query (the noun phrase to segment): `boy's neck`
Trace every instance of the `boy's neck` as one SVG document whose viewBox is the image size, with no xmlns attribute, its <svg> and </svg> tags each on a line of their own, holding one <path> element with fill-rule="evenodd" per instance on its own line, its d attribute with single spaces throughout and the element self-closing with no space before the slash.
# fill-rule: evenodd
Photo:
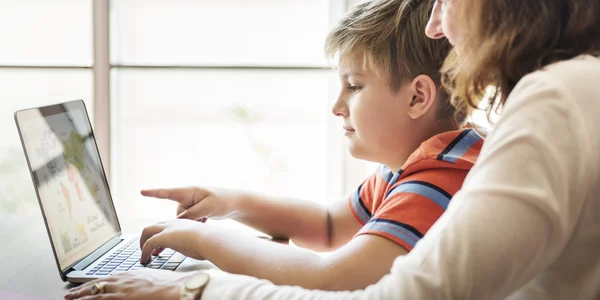
<svg viewBox="0 0 600 300">
<path fill-rule="evenodd" d="M 428 140 L 437 135 L 445 132 L 457 130 L 461 128 L 462 126 L 456 122 L 453 118 L 449 118 L 430 123 L 430 125 L 426 127 L 421 127 L 421 133 L 417 143 L 413 148 L 411 152 L 404 160 L 391 163 L 386 163 L 384 164 L 394 172 L 398 172 L 404 165 L 412 153 L 414 153 L 422 143 Z"/>
<path fill-rule="evenodd" d="M 447 118 L 445 119 L 439 120 L 434 123 L 434 126 L 431 127 L 432 134 L 426 139 L 428 139 L 438 134 L 450 131 L 458 130 L 463 127 L 463 125 L 458 123 L 454 118 Z"/>
</svg>

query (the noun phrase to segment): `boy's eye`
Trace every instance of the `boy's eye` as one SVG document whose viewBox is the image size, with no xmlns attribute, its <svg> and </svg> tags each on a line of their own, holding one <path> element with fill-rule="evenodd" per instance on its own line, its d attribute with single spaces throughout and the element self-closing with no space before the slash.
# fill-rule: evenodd
<svg viewBox="0 0 600 300">
<path fill-rule="evenodd" d="M 354 93 L 358 93 L 362 87 L 355 85 L 349 85 L 348 88 L 349 89 Z"/>
</svg>

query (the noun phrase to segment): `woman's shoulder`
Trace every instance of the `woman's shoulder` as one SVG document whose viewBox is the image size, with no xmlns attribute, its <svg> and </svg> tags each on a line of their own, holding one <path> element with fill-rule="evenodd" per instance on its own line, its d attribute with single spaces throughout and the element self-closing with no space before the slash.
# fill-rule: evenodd
<svg viewBox="0 0 600 300">
<path fill-rule="evenodd" d="M 571 59 L 558 62 L 551 64 L 539 71 L 543 73 L 547 73 L 549 76 L 553 76 L 561 78 L 567 78 L 572 77 L 580 79 L 586 79 L 581 77 L 587 73 L 596 75 L 600 73 L 600 57 L 589 55 L 581 55 Z M 598 77 L 590 78 L 588 79 L 598 81 Z"/>
<path fill-rule="evenodd" d="M 509 98 L 522 98 L 513 102 L 520 102 L 524 98 L 528 98 L 532 101 L 536 100 L 526 96 L 531 93 L 538 97 L 543 96 L 556 100 L 564 105 L 573 106 L 591 105 L 600 109 L 600 101 L 596 101 L 600 95 L 600 58 L 589 55 L 582 55 L 571 59 L 551 64 L 537 71 L 531 73 L 521 79 L 514 89 Z"/>
<path fill-rule="evenodd" d="M 600 57 L 596 57 L 591 55 L 582 55 L 571 59 L 558 62 L 549 65 L 524 77 L 522 81 L 531 83 L 535 82 L 552 84 L 558 87 L 565 88 L 569 90 L 586 89 L 591 89 L 600 92 Z"/>
</svg>

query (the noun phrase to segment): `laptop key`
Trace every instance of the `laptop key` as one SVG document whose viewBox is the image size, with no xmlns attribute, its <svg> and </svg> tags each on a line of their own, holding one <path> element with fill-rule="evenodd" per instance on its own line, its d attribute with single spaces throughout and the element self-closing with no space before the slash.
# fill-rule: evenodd
<svg viewBox="0 0 600 300">
<path fill-rule="evenodd" d="M 168 261 L 169 262 L 175 262 L 182 263 L 185 258 L 185 256 L 180 253 L 176 252 Z"/>
<path fill-rule="evenodd" d="M 174 270 L 181 264 L 179 263 L 168 263 L 164 264 L 161 268 L 162 269 L 170 270 Z"/>
</svg>

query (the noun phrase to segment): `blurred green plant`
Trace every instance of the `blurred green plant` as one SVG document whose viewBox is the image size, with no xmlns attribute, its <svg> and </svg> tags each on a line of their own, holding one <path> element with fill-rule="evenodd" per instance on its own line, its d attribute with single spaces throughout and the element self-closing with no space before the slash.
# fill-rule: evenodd
<svg viewBox="0 0 600 300">
<path fill-rule="evenodd" d="M 30 215 L 39 211 L 37 199 L 22 149 L 15 147 L 6 147 L 4 152 L 0 161 L 0 212 L 16 213 L 22 215 Z"/>
<path fill-rule="evenodd" d="M 246 136 L 251 147 L 254 151 L 261 159 L 266 167 L 269 171 L 269 177 L 264 179 L 268 184 L 278 174 L 288 170 L 288 166 L 283 156 L 277 153 L 271 145 L 272 141 L 267 141 L 263 138 L 258 137 L 254 129 L 256 125 L 260 124 L 263 119 L 260 114 L 252 111 L 250 109 L 239 104 L 237 104 L 228 109 L 229 115 L 237 122 L 241 124 L 246 132 Z"/>
</svg>

